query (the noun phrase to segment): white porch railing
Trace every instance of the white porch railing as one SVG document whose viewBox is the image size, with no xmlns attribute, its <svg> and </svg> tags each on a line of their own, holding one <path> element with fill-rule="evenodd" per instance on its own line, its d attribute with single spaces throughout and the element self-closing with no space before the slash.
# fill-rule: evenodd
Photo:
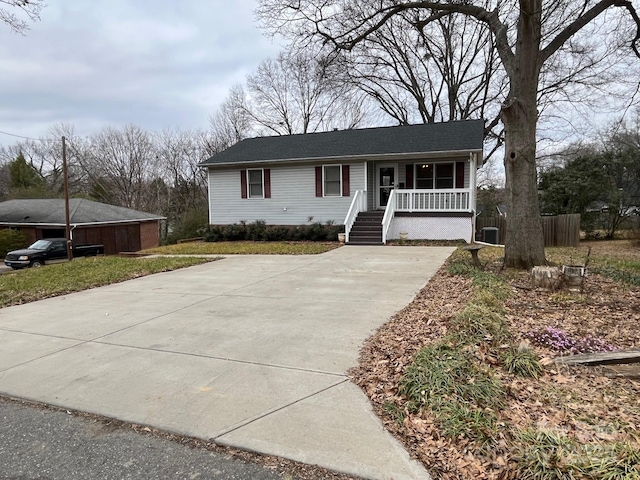
<svg viewBox="0 0 640 480">
<path fill-rule="evenodd" d="M 457 189 L 437 190 L 413 189 L 411 190 L 394 190 L 396 195 L 395 210 L 406 212 L 466 212 L 470 211 L 471 189 Z"/>
<path fill-rule="evenodd" d="M 394 207 L 396 203 L 396 196 L 398 191 L 393 188 L 390 192 L 382 221 L 382 243 L 386 245 L 386 240 L 389 229 L 396 210 Z"/>
<path fill-rule="evenodd" d="M 352 227 L 359 213 L 367 210 L 367 191 L 363 190 L 357 190 L 354 195 L 354 197 L 344 221 L 345 229 L 345 241 L 348 242 L 349 240 L 349 234 Z"/>
</svg>

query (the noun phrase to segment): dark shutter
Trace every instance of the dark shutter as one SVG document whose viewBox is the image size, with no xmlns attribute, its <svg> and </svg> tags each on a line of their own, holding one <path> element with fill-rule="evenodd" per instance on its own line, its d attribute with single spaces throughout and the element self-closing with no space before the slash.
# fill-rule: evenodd
<svg viewBox="0 0 640 480">
<path fill-rule="evenodd" d="M 315 183 L 316 197 L 322 197 L 323 195 L 322 180 L 322 168 L 320 165 L 319 167 L 315 167 Z"/>
<path fill-rule="evenodd" d="M 350 166 L 348 165 L 342 165 L 342 195 L 346 197 L 350 197 Z"/>
<path fill-rule="evenodd" d="M 241 179 L 241 198 L 247 198 L 247 172 L 246 170 L 242 170 L 240 171 Z"/>
<path fill-rule="evenodd" d="M 464 180 L 465 166 L 465 162 L 456 162 L 456 177 L 455 188 L 464 188 Z"/>
<path fill-rule="evenodd" d="M 410 164 L 406 166 L 406 177 L 405 179 L 406 189 L 413 189 L 414 164 Z"/>
<path fill-rule="evenodd" d="M 267 198 L 271 198 L 271 182 L 270 169 L 264 169 L 264 197 Z"/>
</svg>

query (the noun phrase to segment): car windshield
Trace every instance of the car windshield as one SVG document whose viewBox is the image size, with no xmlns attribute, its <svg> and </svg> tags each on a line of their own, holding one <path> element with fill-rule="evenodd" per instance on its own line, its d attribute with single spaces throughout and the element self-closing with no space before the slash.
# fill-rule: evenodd
<svg viewBox="0 0 640 480">
<path fill-rule="evenodd" d="M 38 240 L 29 247 L 30 249 L 41 250 L 46 250 L 51 244 L 51 242 L 43 240 Z"/>
</svg>

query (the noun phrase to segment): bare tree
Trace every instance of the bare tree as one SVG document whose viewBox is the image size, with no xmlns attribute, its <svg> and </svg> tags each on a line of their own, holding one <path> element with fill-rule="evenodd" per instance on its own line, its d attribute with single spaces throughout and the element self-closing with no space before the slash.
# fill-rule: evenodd
<svg viewBox="0 0 640 480">
<path fill-rule="evenodd" d="M 43 0 L 0 0 L 0 22 L 4 23 L 10 27 L 13 32 L 18 33 L 23 33 L 29 29 L 29 24 L 19 16 L 21 14 L 25 16 L 31 21 L 36 21 L 40 19 L 40 12 L 44 6 Z M 10 10 L 3 5 L 13 8 Z M 16 8 L 19 14 L 14 13 Z"/>
<path fill-rule="evenodd" d="M 379 31 L 390 21 L 400 15 L 412 15 L 416 28 L 423 30 L 443 18 L 461 15 L 483 25 L 493 36 L 493 47 L 507 76 L 508 92 L 501 105 L 501 119 L 505 128 L 505 160 L 506 188 L 509 210 L 506 232 L 505 267 L 528 268 L 546 263 L 537 192 L 536 161 L 536 133 L 539 115 L 538 97 L 542 83 L 553 85 L 553 80 L 545 76 L 553 74 L 554 78 L 568 78 L 575 74 L 588 76 L 593 70 L 593 60 L 601 56 L 602 45 L 609 45 L 606 49 L 617 53 L 630 48 L 639 58 L 640 19 L 632 2 L 628 0 L 522 0 L 516 1 L 496 0 L 488 2 L 471 0 L 451 2 L 382 0 L 374 2 L 355 0 L 308 0 L 304 2 L 283 0 L 261 0 L 258 15 L 271 31 L 289 34 L 298 41 L 321 41 L 336 49 L 349 51 Z M 598 31 L 598 42 L 593 42 L 594 30 Z"/>
<path fill-rule="evenodd" d="M 99 200 L 116 205 L 141 210 L 149 210 L 154 206 L 149 204 L 146 194 L 149 183 L 153 180 L 161 176 L 154 145 L 150 134 L 135 125 L 129 125 L 120 130 L 108 127 L 89 138 L 89 155 L 82 159 L 82 166 L 89 178 L 91 185 L 90 195 Z"/>
<path fill-rule="evenodd" d="M 328 74 L 329 60 L 311 52 L 290 55 L 280 54 L 275 60 L 269 59 L 262 62 L 254 73 L 247 76 L 246 98 L 240 104 L 259 130 L 279 135 L 288 135 L 296 133 L 306 133 L 337 128 L 353 128 L 361 122 L 364 116 L 360 99 L 342 82 L 335 82 Z"/>
<path fill-rule="evenodd" d="M 67 160 L 69 177 L 69 187 L 71 195 L 79 194 L 86 189 L 86 174 L 77 160 L 77 156 L 81 149 L 82 139 L 74 135 L 74 126 L 67 124 L 55 124 L 49 130 L 48 135 L 38 140 L 29 139 L 19 141 L 14 144 L 0 148 L 0 163 L 8 163 L 14 159 L 21 153 L 28 164 L 40 175 L 44 182 L 44 189 L 51 196 L 62 196 L 64 192 L 63 175 L 62 146 L 61 137 L 65 136 L 68 142 Z"/>
<path fill-rule="evenodd" d="M 171 130 L 166 130 L 155 136 L 156 152 L 158 162 L 163 173 L 162 177 L 171 191 L 171 196 L 163 210 L 164 213 L 181 212 L 192 209 L 200 209 L 207 205 L 206 200 L 207 187 L 205 171 L 198 164 L 209 157 L 209 152 L 206 143 L 202 142 L 202 134 L 198 132 Z"/>
<path fill-rule="evenodd" d="M 363 91 L 378 104 L 380 109 L 400 124 L 430 123 L 471 118 L 483 118 L 488 120 L 487 134 L 499 139 L 499 131 L 494 131 L 498 125 L 499 107 L 494 101 L 505 92 L 504 72 L 500 68 L 491 35 L 482 25 L 467 17 L 443 17 L 421 30 L 415 28 L 415 19 L 405 13 L 392 18 L 378 30 L 348 51 L 341 51 L 335 70 L 338 76 Z"/>
<path fill-rule="evenodd" d="M 215 154 L 252 135 L 252 118 L 248 112 L 247 99 L 243 86 L 239 84 L 231 88 L 227 97 L 218 110 L 210 119 L 210 128 L 211 134 L 208 140 L 209 145 L 208 148 L 211 155 Z"/>
</svg>

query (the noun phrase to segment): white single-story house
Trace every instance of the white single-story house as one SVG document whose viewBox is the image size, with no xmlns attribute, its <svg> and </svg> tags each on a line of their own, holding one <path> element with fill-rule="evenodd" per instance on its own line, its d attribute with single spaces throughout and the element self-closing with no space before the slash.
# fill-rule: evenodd
<svg viewBox="0 0 640 480">
<path fill-rule="evenodd" d="M 251 138 L 243 140 L 200 164 L 208 170 L 209 202 L 209 221 L 211 225 L 227 225 L 244 221 L 249 223 L 261 220 L 270 225 L 301 225 L 315 222 L 344 224 L 347 243 L 385 243 L 389 239 L 398 239 L 406 231 L 408 239 L 457 240 L 473 241 L 476 204 L 476 172 L 483 162 L 484 123 L 481 119 L 430 124 L 343 130 L 295 135 Z"/>
</svg>

